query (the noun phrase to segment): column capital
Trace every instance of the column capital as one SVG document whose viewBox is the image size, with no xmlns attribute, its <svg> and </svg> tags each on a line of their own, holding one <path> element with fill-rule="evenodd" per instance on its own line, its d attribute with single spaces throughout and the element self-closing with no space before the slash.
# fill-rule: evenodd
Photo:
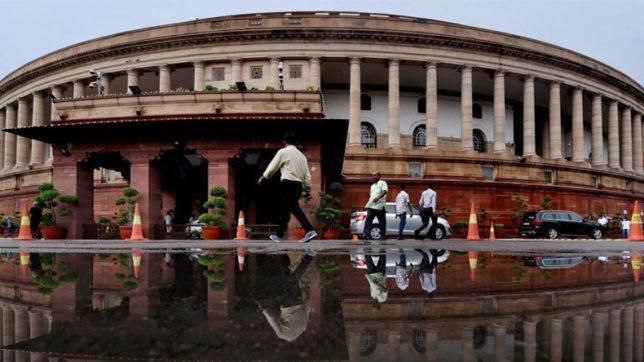
<svg viewBox="0 0 644 362">
<path fill-rule="evenodd" d="M 280 58 L 277 56 L 269 56 L 269 62 L 274 63 L 276 63 L 280 61 Z"/>
<path fill-rule="evenodd" d="M 459 71 L 461 72 L 467 70 L 467 71 L 471 71 L 473 70 L 473 66 L 470 64 L 463 64 L 459 67 Z"/>
<path fill-rule="evenodd" d="M 506 70 L 503 68 L 497 68 L 499 69 L 495 69 L 494 72 L 495 76 L 504 76 L 506 74 Z"/>
<path fill-rule="evenodd" d="M 166 64 L 162 64 L 158 66 L 160 70 L 161 69 L 165 69 L 170 70 L 171 66 L 172 65 Z"/>
<path fill-rule="evenodd" d="M 128 68 L 130 69 L 126 69 L 128 70 L 126 71 L 128 75 L 136 75 L 136 76 L 140 75 L 140 71 L 134 68 Z"/>
<path fill-rule="evenodd" d="M 351 65 L 358 64 L 358 65 L 362 62 L 362 58 L 360 57 L 351 57 L 349 58 L 349 62 Z"/>
<path fill-rule="evenodd" d="M 425 68 L 437 68 L 437 67 L 439 63 L 436 61 L 426 61 L 424 65 Z"/>
<path fill-rule="evenodd" d="M 598 99 L 600 101 L 606 96 L 602 95 L 604 94 L 598 93 L 597 92 L 593 94 L 593 98 L 596 99 Z"/>
<path fill-rule="evenodd" d="M 205 65 L 205 60 L 203 59 L 198 59 L 200 60 L 196 60 L 192 62 L 193 64 L 193 66 L 200 66 Z"/>
<path fill-rule="evenodd" d="M 401 61 L 399 58 L 389 58 L 388 61 L 388 63 L 390 66 L 393 65 L 399 66 Z"/>
<path fill-rule="evenodd" d="M 525 83 L 526 81 L 530 81 L 534 82 L 535 78 L 535 76 L 531 74 L 526 74 L 522 76 L 522 79 Z"/>
<path fill-rule="evenodd" d="M 84 79 L 75 79 L 77 80 L 73 80 L 73 84 L 79 84 L 86 85 L 88 81 Z"/>
<path fill-rule="evenodd" d="M 312 55 L 314 56 L 309 56 L 309 61 L 312 62 L 318 62 L 318 64 L 321 60 L 321 57 L 318 55 Z"/>
</svg>

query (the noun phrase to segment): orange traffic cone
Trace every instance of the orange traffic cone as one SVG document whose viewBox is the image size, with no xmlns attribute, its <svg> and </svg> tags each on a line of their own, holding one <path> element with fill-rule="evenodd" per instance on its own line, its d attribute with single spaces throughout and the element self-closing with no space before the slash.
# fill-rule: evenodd
<svg viewBox="0 0 644 362">
<path fill-rule="evenodd" d="M 642 227 L 642 222 L 641 218 L 639 201 L 637 199 L 634 203 L 628 239 L 630 241 L 644 241 L 644 237 Z"/>
<path fill-rule="evenodd" d="M 478 252 L 476 251 L 468 251 L 468 257 L 470 273 L 470 281 L 473 282 L 476 280 L 476 273 L 478 262 Z"/>
<path fill-rule="evenodd" d="M 244 213 L 240 209 L 239 215 L 236 236 L 233 240 L 248 240 L 246 233 L 244 218 Z"/>
<path fill-rule="evenodd" d="M 32 235 L 30 223 L 28 211 L 26 206 L 23 206 L 20 224 L 19 235 L 14 239 L 19 240 L 33 240 L 33 235 Z"/>
<path fill-rule="evenodd" d="M 471 208 L 468 229 L 467 240 L 480 240 L 477 218 L 477 217 L 473 202 L 471 202 Z"/>
<path fill-rule="evenodd" d="M 141 260 L 142 256 L 141 253 L 137 252 L 133 252 L 132 257 L 134 276 L 135 278 L 139 278 L 141 269 Z"/>
<path fill-rule="evenodd" d="M 245 260 L 246 249 L 241 247 L 239 247 L 237 248 L 237 252 L 238 268 L 241 273 L 244 270 Z"/>
<path fill-rule="evenodd" d="M 489 240 L 496 240 L 494 226 L 493 222 L 491 222 L 490 225 L 490 229 Z"/>
<path fill-rule="evenodd" d="M 144 240 L 142 225 L 141 216 L 139 205 L 137 202 L 135 205 L 135 210 L 133 218 L 132 227 L 132 232 L 130 240 L 133 241 L 137 241 Z"/>
<path fill-rule="evenodd" d="M 641 273 L 641 258 L 638 252 L 637 252 L 631 256 L 631 265 L 632 267 L 634 280 L 636 283 L 639 282 Z"/>
<path fill-rule="evenodd" d="M 20 275 L 23 277 L 27 277 L 29 273 L 30 258 L 30 254 L 26 252 L 20 252 L 19 257 L 20 263 L 19 271 L 20 269 Z"/>
</svg>

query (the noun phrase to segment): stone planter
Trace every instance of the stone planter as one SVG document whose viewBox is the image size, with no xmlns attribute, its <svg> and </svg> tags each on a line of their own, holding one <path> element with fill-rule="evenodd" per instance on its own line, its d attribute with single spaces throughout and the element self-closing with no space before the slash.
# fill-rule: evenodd
<svg viewBox="0 0 644 362">
<path fill-rule="evenodd" d="M 64 238 L 66 230 L 66 228 L 57 226 L 42 226 L 44 227 L 40 227 L 40 230 L 44 239 L 47 240 L 60 240 Z"/>
<path fill-rule="evenodd" d="M 130 239 L 132 234 L 132 226 L 119 226 L 119 234 L 121 239 L 124 240 Z"/>
<path fill-rule="evenodd" d="M 205 240 L 219 240 L 221 237 L 221 231 L 222 231 L 221 227 L 217 226 L 202 226 L 202 239 Z"/>
<path fill-rule="evenodd" d="M 332 228 L 324 231 L 323 235 L 323 239 L 328 240 L 335 240 L 339 239 L 340 234 L 340 230 L 336 228 Z"/>
</svg>

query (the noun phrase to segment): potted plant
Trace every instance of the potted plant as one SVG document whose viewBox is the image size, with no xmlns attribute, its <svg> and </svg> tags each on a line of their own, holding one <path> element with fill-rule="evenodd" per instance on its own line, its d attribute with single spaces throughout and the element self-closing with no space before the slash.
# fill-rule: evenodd
<svg viewBox="0 0 644 362">
<path fill-rule="evenodd" d="M 71 211 L 70 207 L 78 202 L 78 197 L 73 195 L 60 195 L 60 192 L 50 183 L 44 183 L 38 186 L 39 194 L 34 197 L 34 201 L 38 202 L 43 209 L 40 230 L 44 239 L 48 240 L 61 239 L 64 237 L 66 229 L 64 227 L 57 225 L 56 211 L 56 207 L 60 201 L 61 202 L 66 205 L 58 209 L 59 216 L 66 217 L 70 215 Z"/>
<path fill-rule="evenodd" d="M 454 224 L 453 229 L 454 233 L 454 237 L 459 238 L 464 238 L 467 236 L 468 224 L 467 222 L 463 221 L 458 221 Z"/>
<path fill-rule="evenodd" d="M 123 196 L 115 200 L 115 206 L 122 206 L 117 213 L 116 217 L 119 228 L 119 236 L 124 240 L 131 238 L 132 228 L 131 223 L 133 219 L 135 205 L 139 194 L 138 190 L 130 187 L 127 187 L 122 190 Z"/>
<path fill-rule="evenodd" d="M 205 224 L 202 228 L 202 238 L 205 240 L 215 240 L 220 239 L 222 229 L 225 229 L 227 226 L 223 218 L 226 212 L 226 202 L 225 198 L 226 190 L 223 186 L 215 186 L 210 191 L 211 198 L 204 203 L 203 207 L 212 211 L 208 213 L 204 213 L 199 216 L 199 222 Z"/>
<path fill-rule="evenodd" d="M 334 239 L 338 239 L 342 228 L 339 221 L 342 212 L 338 209 L 341 203 L 340 199 L 324 192 L 319 192 L 319 196 L 320 200 L 319 205 L 313 212 L 321 226 L 323 231 L 323 239 L 329 240 Z"/>
</svg>

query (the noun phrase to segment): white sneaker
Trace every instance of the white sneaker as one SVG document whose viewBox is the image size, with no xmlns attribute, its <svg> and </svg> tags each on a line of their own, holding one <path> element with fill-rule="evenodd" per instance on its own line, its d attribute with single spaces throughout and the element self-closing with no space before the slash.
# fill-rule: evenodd
<svg viewBox="0 0 644 362">
<path fill-rule="evenodd" d="M 314 230 L 307 232 L 304 237 L 299 241 L 305 243 L 310 241 L 318 236 L 317 232 Z"/>
<path fill-rule="evenodd" d="M 270 240 L 271 240 L 275 242 L 282 242 L 283 240 L 283 238 L 276 236 L 278 235 L 273 234 L 269 236 Z"/>
</svg>

